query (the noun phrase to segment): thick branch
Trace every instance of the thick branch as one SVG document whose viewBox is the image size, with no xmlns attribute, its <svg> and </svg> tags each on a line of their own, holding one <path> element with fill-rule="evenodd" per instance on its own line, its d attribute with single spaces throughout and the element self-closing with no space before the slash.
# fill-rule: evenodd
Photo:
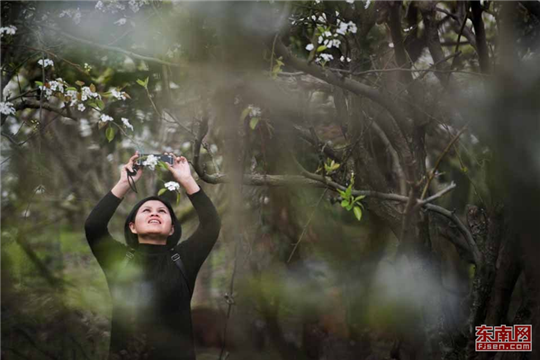
<svg viewBox="0 0 540 360">
<path fill-rule="evenodd" d="M 44 109 L 58 114 L 64 117 L 71 119 L 75 121 L 79 121 L 76 118 L 56 107 L 55 107 L 48 103 L 44 103 L 40 104 L 40 102 L 35 100 L 24 100 L 15 105 L 15 107 L 14 107 L 16 111 L 26 109 L 24 108 L 40 109 Z"/>
<path fill-rule="evenodd" d="M 483 20 L 482 15 L 483 10 L 480 1 L 471 1 L 471 6 L 472 20 L 475 32 L 476 41 L 477 45 L 477 49 L 481 71 L 484 73 L 490 73 L 490 64 L 489 53 L 486 38 L 486 34 Z"/>
<path fill-rule="evenodd" d="M 311 65 L 307 62 L 296 58 L 290 52 L 280 41 L 276 46 L 276 50 L 283 58 L 286 63 L 298 70 L 302 71 L 336 86 L 346 89 L 357 95 L 364 96 L 379 104 L 389 112 L 394 119 L 394 123 L 381 121 L 380 125 L 383 129 L 400 157 L 402 165 L 406 172 L 407 180 L 411 181 L 415 179 L 415 163 L 410 150 L 406 137 L 407 132 L 404 128 L 409 121 L 404 115 L 391 98 L 383 94 L 376 89 L 349 78 L 340 77 L 315 65 Z"/>
</svg>

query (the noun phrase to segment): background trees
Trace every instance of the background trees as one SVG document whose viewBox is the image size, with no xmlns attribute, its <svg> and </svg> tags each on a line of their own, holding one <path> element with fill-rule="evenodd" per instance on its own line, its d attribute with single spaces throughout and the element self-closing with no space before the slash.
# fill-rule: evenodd
<svg viewBox="0 0 540 360">
<path fill-rule="evenodd" d="M 125 2 L 2 2 L 2 324 L 3 356 L 34 358 L 95 358 L 105 355 L 109 308 L 104 280 L 87 248 L 80 226 L 91 208 L 116 180 L 119 167 L 135 149 L 145 153 L 169 151 L 188 156 L 204 187 L 217 203 L 225 225 L 219 244 L 200 277 L 195 296 L 197 335 L 203 356 L 290 358 L 347 358 L 456 359 L 475 358 L 473 326 L 537 322 L 535 206 L 538 198 L 538 27 L 540 12 L 536 2 L 403 2 L 180 3 L 135 1 Z M 138 194 L 156 194 L 169 179 L 159 170 L 147 172 Z M 134 193 L 124 203 L 111 229 L 121 229 L 122 216 L 138 197 Z M 182 196 L 178 208 L 181 220 L 191 225 L 191 209 Z M 497 354 L 498 358 L 527 357 L 531 354 Z"/>
</svg>

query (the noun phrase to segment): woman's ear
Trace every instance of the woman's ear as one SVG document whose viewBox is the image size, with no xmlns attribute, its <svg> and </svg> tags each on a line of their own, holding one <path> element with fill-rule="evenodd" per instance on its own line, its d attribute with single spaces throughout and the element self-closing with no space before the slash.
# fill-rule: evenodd
<svg viewBox="0 0 540 360">
<path fill-rule="evenodd" d="M 171 225 L 171 230 L 169 234 L 170 237 L 174 232 L 174 225 Z"/>
<path fill-rule="evenodd" d="M 129 227 L 131 231 L 133 234 L 137 234 L 137 231 L 136 231 L 134 222 L 130 222 L 129 225 Z"/>
</svg>

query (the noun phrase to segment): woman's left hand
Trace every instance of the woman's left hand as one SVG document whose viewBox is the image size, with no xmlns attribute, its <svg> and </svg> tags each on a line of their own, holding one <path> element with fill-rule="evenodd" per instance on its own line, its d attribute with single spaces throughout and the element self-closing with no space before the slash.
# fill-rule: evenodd
<svg viewBox="0 0 540 360">
<path fill-rule="evenodd" d="M 166 163 L 167 167 L 172 174 L 176 181 L 177 181 L 181 184 L 191 180 L 192 178 L 189 162 L 186 158 L 182 156 L 178 157 L 173 154 L 169 153 L 169 154 L 165 153 L 166 155 L 170 155 L 174 158 L 173 165 Z"/>
</svg>

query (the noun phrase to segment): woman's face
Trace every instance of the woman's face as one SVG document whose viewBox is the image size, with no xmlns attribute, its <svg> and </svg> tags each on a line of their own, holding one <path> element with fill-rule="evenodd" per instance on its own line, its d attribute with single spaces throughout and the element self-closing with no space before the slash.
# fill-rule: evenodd
<svg viewBox="0 0 540 360">
<path fill-rule="evenodd" d="M 172 225 L 172 221 L 169 210 L 161 201 L 155 200 L 149 200 L 142 205 L 138 210 L 134 222 L 130 222 L 129 226 L 133 234 L 137 234 L 139 238 L 144 237 L 161 238 L 165 239 L 174 233 L 174 228 Z"/>
</svg>

